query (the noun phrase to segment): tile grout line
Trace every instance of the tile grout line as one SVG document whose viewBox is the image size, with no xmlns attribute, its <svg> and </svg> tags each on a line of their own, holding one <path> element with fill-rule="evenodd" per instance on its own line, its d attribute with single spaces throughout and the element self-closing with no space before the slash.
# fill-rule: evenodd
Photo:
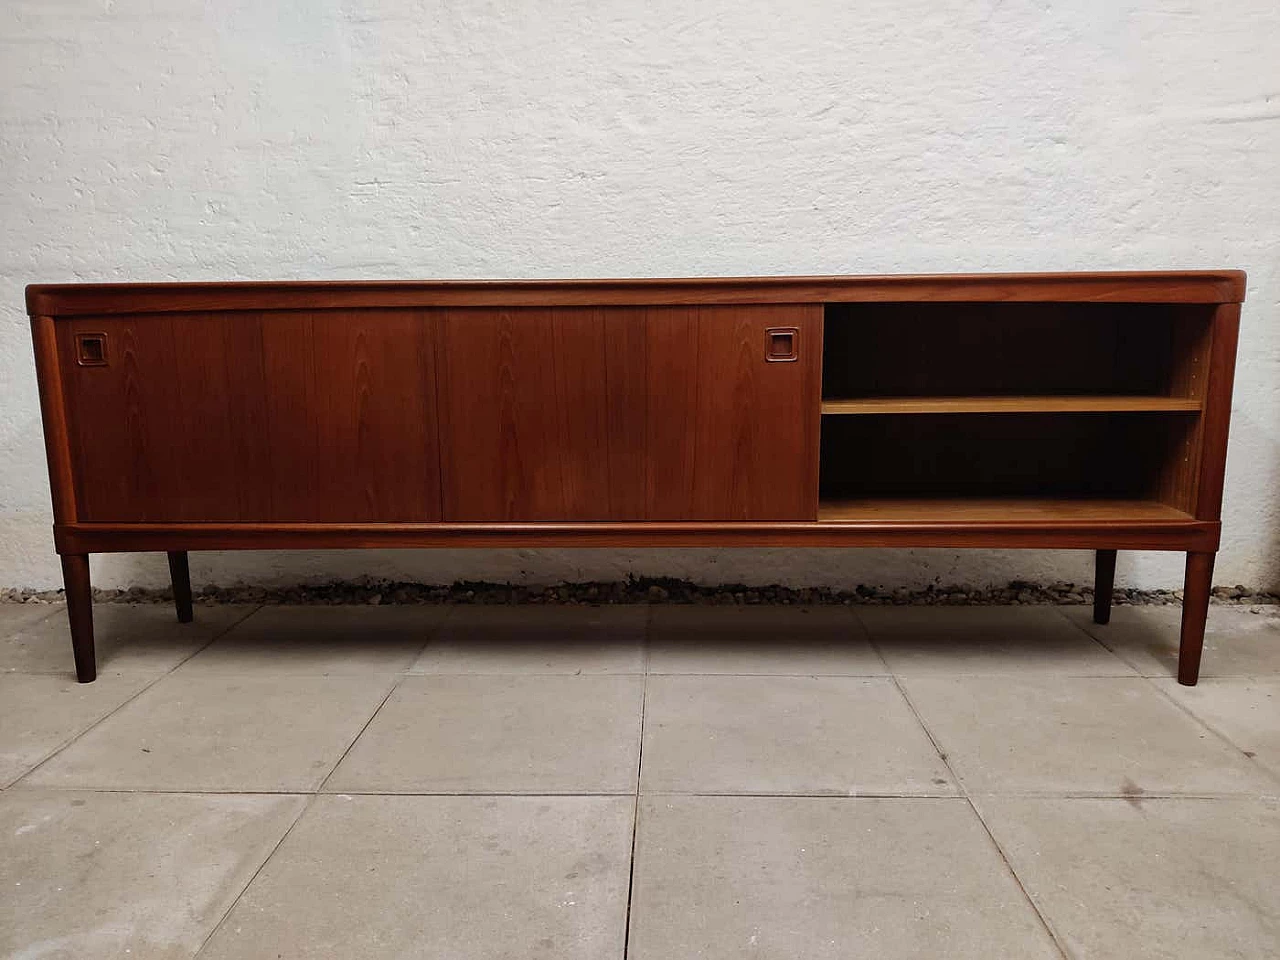
<svg viewBox="0 0 1280 960">
<path fill-rule="evenodd" d="M 642 681 L 642 694 L 639 737 L 631 836 L 630 841 L 629 864 L 626 904 L 624 919 L 622 960 L 627 960 L 630 950 L 631 924 L 633 900 L 635 885 L 636 851 L 637 844 L 640 794 L 644 747 L 645 725 L 647 706 L 647 690 L 650 661 L 650 637 L 653 615 L 653 607 L 650 603 L 646 611 L 644 633 L 642 639 L 642 662 L 644 669 Z"/>
<path fill-rule="evenodd" d="M 1173 674 L 1165 674 L 1154 676 L 1144 673 L 1140 667 L 1109 646 L 1100 638 L 1091 633 L 1085 625 L 1059 610 L 1060 615 L 1122 662 L 1131 667 L 1137 677 L 1199 726 L 1206 730 L 1227 746 L 1243 755 L 1243 759 L 1255 770 L 1272 782 L 1280 781 L 1280 774 L 1257 762 L 1256 757 L 1251 756 L 1222 731 L 1192 711 L 1189 707 L 1167 692 L 1156 680 L 1177 679 Z M 1256 681 L 1260 678 L 1247 675 L 1240 675 L 1232 677 L 1201 677 L 1200 680 L 1237 679 Z"/>
<path fill-rule="evenodd" d="M 320 795 L 347 756 L 380 713 L 386 703 L 403 682 L 409 677 L 404 674 L 399 674 L 394 676 L 390 687 L 367 719 L 344 749 L 339 757 L 330 770 L 316 787 L 310 792 L 315 796 Z"/>
<path fill-rule="evenodd" d="M 279 849 L 301 821 L 319 796 L 315 793 L 303 794 L 303 804 L 291 823 L 261 862 L 205 937 L 196 951 L 192 956 L 193 960 L 203 953 L 209 943 L 225 923 L 244 895 Z"/>
<path fill-rule="evenodd" d="M 170 676 L 180 667 L 238 626 L 262 606 L 258 605 L 244 615 L 210 637 L 208 641 L 177 662 L 168 670 L 157 674 L 132 695 L 47 755 L 3 789 L 7 790 L 17 785 L 99 726 L 104 723 L 151 689 L 162 680 Z"/>
<path fill-rule="evenodd" d="M 387 701 L 408 675 L 402 672 L 395 675 L 389 688 L 365 722 L 347 745 L 331 769 L 313 790 L 303 793 L 304 803 L 295 818 L 233 899 L 217 922 L 202 941 L 192 960 L 200 955 L 225 923 L 245 894 L 299 823 L 319 798 L 324 788 L 352 749 L 380 712 Z M 426 646 L 428 639 L 419 651 L 419 657 Z"/>
<path fill-rule="evenodd" d="M 890 666 L 880 646 L 876 641 L 870 628 L 851 605 L 846 608 L 849 612 L 853 621 L 861 632 L 861 637 L 871 648 L 883 669 L 883 673 L 878 675 L 882 677 L 892 677 L 896 676 Z"/>
<path fill-rule="evenodd" d="M 401 680 L 411 677 L 433 676 L 430 672 L 419 673 L 414 671 L 415 666 L 423 657 L 432 644 L 444 630 L 447 623 L 453 616 L 455 608 L 449 607 L 427 630 L 423 643 L 411 657 L 407 659 L 407 665 L 396 674 Z"/>
<path fill-rule="evenodd" d="M 1033 909 L 1042 926 L 1061 955 L 1068 960 L 1072 956 L 1017 872 L 1003 847 L 996 838 L 982 814 L 966 792 L 964 798 L 996 851 L 1027 902 Z"/>
<path fill-rule="evenodd" d="M 846 793 L 742 791 L 725 792 L 658 790 L 643 794 L 648 797 L 704 798 L 710 799 L 742 798 L 844 800 L 897 800 L 958 801 L 968 799 L 961 793 L 920 793 L 860 792 L 854 797 Z M 35 792 L 50 793 L 141 794 L 164 796 L 309 796 L 312 792 L 305 790 L 253 790 L 156 788 L 138 789 L 96 786 L 39 785 L 17 787 L 15 795 Z M 506 798 L 569 797 L 614 799 L 634 796 L 633 791 L 617 792 L 537 790 L 528 792 L 467 790 L 449 791 L 406 790 L 380 791 L 355 789 L 341 791 L 342 796 L 365 797 L 447 797 Z M 1091 801 L 1134 801 L 1134 795 L 1084 792 L 993 792 L 970 794 L 983 799 Z M 1180 801 L 1220 803 L 1263 801 L 1280 801 L 1280 794 L 1232 793 L 1142 793 L 1141 802 Z"/>
<path fill-rule="evenodd" d="M 1055 613 L 1081 633 L 1103 649 L 1131 671 L 1133 675 L 1142 676 L 1141 669 L 1138 664 L 1134 663 L 1130 659 L 1111 647 L 1103 640 L 1089 630 L 1085 624 L 1070 616 L 1057 606 L 1054 606 Z M 1074 607 L 1079 605 L 1070 605 Z"/>
<path fill-rule="evenodd" d="M 1064 960 L 1070 960 L 1071 955 L 1026 886 L 974 803 L 965 784 L 954 768 L 947 753 L 943 750 L 911 699 L 897 674 L 891 674 L 894 684 L 918 723 L 952 777 L 963 799 L 974 814 L 1007 870 L 1053 944 Z M 879 654 L 879 647 L 869 635 L 870 641 Z"/>
</svg>

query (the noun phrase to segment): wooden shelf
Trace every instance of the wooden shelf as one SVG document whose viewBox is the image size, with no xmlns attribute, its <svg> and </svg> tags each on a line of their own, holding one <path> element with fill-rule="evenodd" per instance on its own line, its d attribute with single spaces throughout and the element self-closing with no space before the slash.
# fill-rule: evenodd
<svg viewBox="0 0 1280 960">
<path fill-rule="evenodd" d="M 1071 395 L 1037 396 L 1020 396 L 883 397 L 823 400 L 820 411 L 825 415 L 911 414 L 1039 413 L 1113 412 L 1195 412 L 1201 409 L 1201 400 L 1184 397 L 1117 395 Z"/>
<path fill-rule="evenodd" d="M 1191 515 L 1158 501 L 1133 499 L 1042 498 L 1024 497 L 874 498 L 826 499 L 820 501 L 818 519 L 824 522 L 891 521 L 912 522 L 1057 521 L 1093 522 L 1098 521 L 1194 521 Z"/>
</svg>

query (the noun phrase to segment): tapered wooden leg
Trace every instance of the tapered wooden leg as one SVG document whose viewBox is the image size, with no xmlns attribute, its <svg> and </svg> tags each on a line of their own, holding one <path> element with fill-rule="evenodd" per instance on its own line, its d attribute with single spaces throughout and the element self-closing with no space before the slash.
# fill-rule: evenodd
<svg viewBox="0 0 1280 960">
<path fill-rule="evenodd" d="M 1097 550 L 1096 554 L 1093 621 L 1098 624 L 1107 624 L 1110 620 L 1117 550 Z"/>
<path fill-rule="evenodd" d="M 93 633 L 92 600 L 88 556 L 83 554 L 69 554 L 61 557 L 67 606 L 77 678 L 82 684 L 96 680 L 96 662 Z"/>
<path fill-rule="evenodd" d="M 176 608 L 178 621 L 182 623 L 190 623 L 193 619 L 192 596 L 189 571 L 188 554 L 184 551 L 169 551 L 168 560 L 171 577 L 173 595 Z"/>
<path fill-rule="evenodd" d="M 1207 619 L 1215 554 L 1211 553 L 1193 552 L 1187 554 L 1184 586 L 1178 671 L 1178 682 L 1191 687 L 1197 684 Z"/>
</svg>

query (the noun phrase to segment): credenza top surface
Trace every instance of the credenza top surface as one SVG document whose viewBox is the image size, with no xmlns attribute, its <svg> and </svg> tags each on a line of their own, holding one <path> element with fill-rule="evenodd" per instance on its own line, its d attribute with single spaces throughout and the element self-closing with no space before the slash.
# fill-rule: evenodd
<svg viewBox="0 0 1280 960">
<path fill-rule="evenodd" d="M 761 303 L 892 302 L 984 302 L 1234 303 L 1244 300 L 1246 274 L 1238 269 L 1171 272 L 1126 272 L 646 279 L 230 282 L 83 284 L 37 284 L 26 287 L 27 311 L 34 316 L 66 316 L 126 313 L 438 307 L 492 307 L 623 306 Z"/>
</svg>

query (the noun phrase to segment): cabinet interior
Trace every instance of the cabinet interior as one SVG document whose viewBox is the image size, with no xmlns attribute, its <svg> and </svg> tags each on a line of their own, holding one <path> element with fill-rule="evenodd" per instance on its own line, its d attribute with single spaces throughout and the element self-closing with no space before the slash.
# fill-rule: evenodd
<svg viewBox="0 0 1280 960">
<path fill-rule="evenodd" d="M 894 516 L 998 519 L 1011 508 L 1046 518 L 1185 517 L 1193 512 L 1212 307 L 1153 304 L 928 303 L 828 304 L 824 321 L 823 388 L 820 472 L 821 519 L 875 518 L 891 502 Z"/>
</svg>

